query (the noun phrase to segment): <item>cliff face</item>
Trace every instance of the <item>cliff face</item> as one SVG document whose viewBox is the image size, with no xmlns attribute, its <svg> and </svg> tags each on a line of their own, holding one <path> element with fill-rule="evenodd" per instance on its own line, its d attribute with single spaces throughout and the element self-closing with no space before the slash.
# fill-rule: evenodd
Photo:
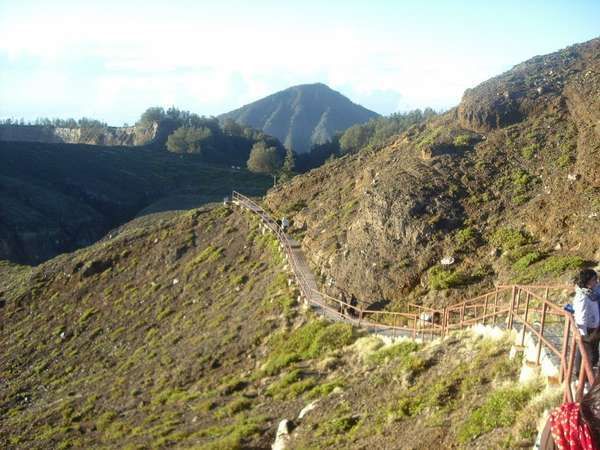
<svg viewBox="0 0 600 450">
<path fill-rule="evenodd" d="M 48 126 L 26 125 L 0 125 L 0 141 L 56 143 L 85 144 L 111 146 L 141 146 L 149 143 L 157 136 L 158 125 L 154 124 L 150 129 L 142 129 L 134 127 L 76 128 L 64 128 Z"/>
<path fill-rule="evenodd" d="M 600 177 L 596 166 L 600 153 L 599 113 L 600 69 L 600 38 L 545 56 L 533 58 L 467 92 L 458 108 L 421 126 L 414 126 L 385 149 L 340 158 L 269 192 L 266 205 L 278 214 L 289 216 L 326 287 L 344 289 L 366 300 L 403 301 L 412 297 L 443 305 L 448 287 L 481 291 L 500 281 L 568 281 L 570 275 L 579 265 L 600 260 Z M 445 256 L 452 256 L 454 263 L 447 268 L 440 263 Z"/>
</svg>

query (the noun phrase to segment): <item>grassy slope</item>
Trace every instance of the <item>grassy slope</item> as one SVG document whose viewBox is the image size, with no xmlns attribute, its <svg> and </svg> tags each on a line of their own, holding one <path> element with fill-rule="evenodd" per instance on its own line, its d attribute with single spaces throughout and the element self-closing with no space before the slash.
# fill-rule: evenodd
<svg viewBox="0 0 600 450">
<path fill-rule="evenodd" d="M 335 446 L 339 448 L 424 448 L 433 443 L 478 447 L 477 433 L 459 432 L 468 425 L 469 414 L 506 381 L 514 380 L 518 364 L 507 361 L 502 344 L 469 340 L 419 348 L 406 344 L 372 353 L 379 345 L 364 339 L 351 346 L 360 334 L 344 324 L 327 324 L 298 309 L 282 268 L 283 262 L 272 237 L 260 233 L 254 220 L 222 207 L 208 211 L 194 210 L 185 213 L 149 216 L 123 227 L 116 237 L 32 268 L 3 264 L 0 277 L 6 307 L 2 308 L 0 416 L 0 446 L 7 448 L 241 448 L 270 448 L 279 419 L 293 419 L 310 400 L 322 399 L 315 410 L 297 427 L 293 448 Z M 511 411 L 503 425 L 510 424 L 531 394 L 510 392 L 506 396 Z M 504 442 L 512 432 L 494 423 L 484 442 Z"/>
</svg>

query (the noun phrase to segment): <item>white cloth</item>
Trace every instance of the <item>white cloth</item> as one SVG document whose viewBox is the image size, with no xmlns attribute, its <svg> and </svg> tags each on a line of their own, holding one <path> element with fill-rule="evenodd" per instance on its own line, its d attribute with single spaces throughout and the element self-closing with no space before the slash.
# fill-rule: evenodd
<svg viewBox="0 0 600 450">
<path fill-rule="evenodd" d="M 595 296 L 591 289 L 583 288 L 576 286 L 575 291 L 575 296 L 573 302 L 573 306 L 575 311 L 574 316 L 576 324 L 580 331 L 581 335 L 586 336 L 588 328 L 597 328 L 600 324 L 600 313 L 598 304 L 595 300 L 594 302 Z"/>
</svg>

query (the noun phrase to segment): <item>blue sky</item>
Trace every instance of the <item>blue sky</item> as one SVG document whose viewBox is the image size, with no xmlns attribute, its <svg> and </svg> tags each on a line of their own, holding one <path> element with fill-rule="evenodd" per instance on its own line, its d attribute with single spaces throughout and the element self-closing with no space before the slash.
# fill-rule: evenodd
<svg viewBox="0 0 600 450">
<path fill-rule="evenodd" d="M 292 85 L 322 81 L 359 103 L 382 114 L 429 106 L 443 110 L 459 103 L 463 91 L 533 56 L 546 53 L 600 36 L 600 2 L 596 0 L 483 2 L 479 1 L 312 1 L 168 1 L 55 1 L 0 0 L 0 118 L 73 117 L 89 116 L 114 124 L 133 123 L 148 106 L 175 106 L 205 115 L 217 115 Z"/>
</svg>

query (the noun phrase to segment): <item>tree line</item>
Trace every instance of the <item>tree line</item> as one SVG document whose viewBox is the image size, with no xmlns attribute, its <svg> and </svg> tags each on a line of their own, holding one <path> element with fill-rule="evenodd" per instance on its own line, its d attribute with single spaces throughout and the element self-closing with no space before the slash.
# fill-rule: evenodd
<svg viewBox="0 0 600 450">
<path fill-rule="evenodd" d="M 69 118 L 68 119 L 54 118 L 41 117 L 31 121 L 26 121 L 24 118 L 18 119 L 9 118 L 5 119 L 0 119 L 0 125 L 27 126 L 37 126 L 61 128 L 108 128 L 108 123 L 94 119 L 83 117 L 79 119 Z"/>
<path fill-rule="evenodd" d="M 357 124 L 338 134 L 329 142 L 312 146 L 311 151 L 305 154 L 296 155 L 296 169 L 301 173 L 322 165 L 326 160 L 357 152 L 363 149 L 374 149 L 386 145 L 391 137 L 402 133 L 412 126 L 426 121 L 439 114 L 429 107 L 423 110 L 418 109 L 404 113 L 395 113 L 385 117 L 374 118 L 363 124 Z"/>
</svg>

